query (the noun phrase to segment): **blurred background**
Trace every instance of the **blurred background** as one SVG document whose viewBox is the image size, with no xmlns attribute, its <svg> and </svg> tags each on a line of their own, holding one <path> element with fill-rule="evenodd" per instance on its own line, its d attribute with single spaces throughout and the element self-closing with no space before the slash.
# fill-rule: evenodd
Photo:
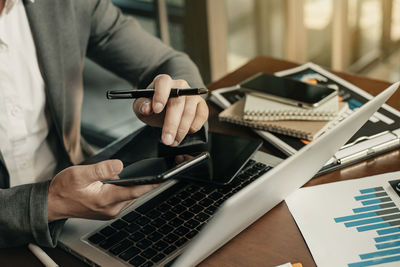
<svg viewBox="0 0 400 267">
<path fill-rule="evenodd" d="M 160 38 L 166 43 L 178 50 L 186 52 L 198 66 L 206 84 L 216 80 L 258 55 L 268 56 L 300 63 L 311 61 L 326 68 L 393 82 L 400 79 L 400 0 L 111 0 L 127 15 L 134 16 L 148 32 Z M 82 118 L 82 131 L 85 138 L 94 145 L 102 147 L 144 125 L 132 115 L 132 100 L 108 101 L 105 97 L 105 90 L 130 88 L 129 84 L 87 59 L 85 66 L 85 93 Z"/>
</svg>

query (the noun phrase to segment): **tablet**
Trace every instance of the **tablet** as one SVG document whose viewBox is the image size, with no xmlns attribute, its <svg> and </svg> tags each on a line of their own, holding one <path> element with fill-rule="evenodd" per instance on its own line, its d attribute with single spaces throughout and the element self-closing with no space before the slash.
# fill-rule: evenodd
<svg viewBox="0 0 400 267">
<path fill-rule="evenodd" d="M 245 165 L 262 144 L 262 140 L 235 136 L 209 132 L 208 142 L 206 151 L 190 153 L 143 159 L 126 166 L 119 175 L 120 179 L 104 180 L 103 183 L 105 183 L 128 186 L 129 185 L 150 184 L 161 183 L 173 179 L 179 179 L 196 181 L 223 185 L 229 184 Z"/>
</svg>

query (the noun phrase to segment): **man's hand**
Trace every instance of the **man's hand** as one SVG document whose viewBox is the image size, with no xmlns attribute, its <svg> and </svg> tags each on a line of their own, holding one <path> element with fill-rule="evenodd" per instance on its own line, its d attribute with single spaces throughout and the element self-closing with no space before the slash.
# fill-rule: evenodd
<svg viewBox="0 0 400 267">
<path fill-rule="evenodd" d="M 157 76 L 147 88 L 155 88 L 155 93 L 152 99 L 144 98 L 140 98 L 135 101 L 132 108 L 140 120 L 151 126 L 156 127 L 162 127 L 162 140 L 165 145 L 177 146 L 184 138 L 189 133 L 193 133 L 201 129 L 208 117 L 208 108 L 206 103 L 202 97 L 198 96 L 184 96 L 169 98 L 171 88 L 189 88 L 188 82 L 181 80 L 174 80 L 168 75 L 163 74 Z"/>
<path fill-rule="evenodd" d="M 95 164 L 69 167 L 57 174 L 51 182 L 48 195 L 48 218 L 49 222 L 56 220 L 73 217 L 95 219 L 110 219 L 115 217 L 127 206 L 135 199 L 156 187 L 158 185 L 149 185 L 126 187 L 107 184 L 103 184 L 100 180 L 109 179 L 118 179 L 118 175 L 124 166 L 120 160 L 108 160 Z"/>
</svg>

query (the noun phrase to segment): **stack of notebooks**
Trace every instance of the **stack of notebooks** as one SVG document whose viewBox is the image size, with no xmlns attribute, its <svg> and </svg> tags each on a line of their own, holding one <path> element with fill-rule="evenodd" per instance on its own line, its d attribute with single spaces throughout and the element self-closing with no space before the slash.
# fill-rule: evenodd
<svg viewBox="0 0 400 267">
<path fill-rule="evenodd" d="M 311 141 L 319 136 L 329 129 L 336 125 L 349 108 L 346 102 L 339 102 L 337 97 L 332 98 L 318 107 L 311 109 L 302 108 L 266 99 L 254 94 L 249 93 L 243 98 L 229 107 L 219 114 L 220 120 L 250 127 L 257 129 L 269 131 L 294 137 Z"/>
</svg>

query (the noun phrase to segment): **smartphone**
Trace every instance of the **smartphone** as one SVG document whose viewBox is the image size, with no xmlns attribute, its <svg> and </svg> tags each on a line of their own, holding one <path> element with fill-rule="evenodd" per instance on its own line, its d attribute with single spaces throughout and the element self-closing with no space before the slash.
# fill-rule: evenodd
<svg viewBox="0 0 400 267">
<path fill-rule="evenodd" d="M 168 157 L 161 157 L 144 159 L 133 163 L 123 169 L 121 173 L 118 175 L 120 179 L 111 179 L 103 180 L 102 183 L 126 186 L 149 184 L 156 184 L 165 182 L 177 176 L 182 172 L 206 162 L 210 158 L 210 154 L 207 152 L 202 152 L 196 156 L 190 155 L 179 155 Z"/>
<path fill-rule="evenodd" d="M 277 76 L 265 73 L 259 73 L 254 76 L 241 83 L 240 87 L 251 91 L 257 95 L 268 99 L 304 108 L 314 108 L 319 106 L 333 97 L 337 96 L 337 90 L 324 86 L 306 83 L 292 79 Z"/>
</svg>

